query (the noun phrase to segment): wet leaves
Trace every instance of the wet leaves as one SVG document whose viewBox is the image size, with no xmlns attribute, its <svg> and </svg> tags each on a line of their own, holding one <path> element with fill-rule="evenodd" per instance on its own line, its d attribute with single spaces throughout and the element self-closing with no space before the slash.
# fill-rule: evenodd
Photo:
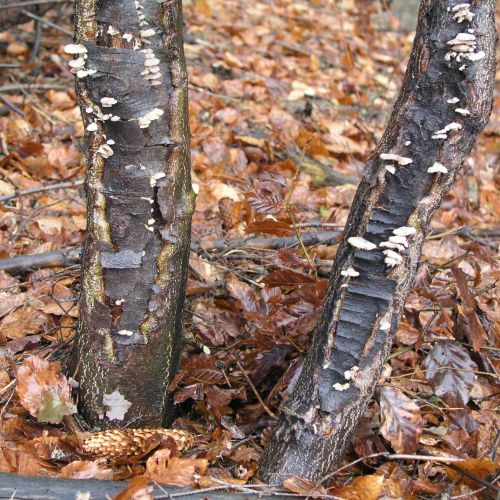
<svg viewBox="0 0 500 500">
<path fill-rule="evenodd" d="M 463 407 L 468 403 L 472 387 L 476 379 L 474 372 L 477 368 L 476 364 L 472 361 L 466 349 L 460 343 L 450 340 L 442 340 L 437 342 L 426 358 L 424 364 L 426 371 L 425 377 L 430 383 L 433 388 L 436 395 L 441 398 L 451 407 Z"/>
<path fill-rule="evenodd" d="M 394 450 L 399 453 L 413 453 L 416 451 L 419 437 L 422 432 L 423 422 L 419 407 L 400 390 L 392 387 L 382 387 L 380 393 L 380 405 L 381 423 L 380 432 L 391 444 Z"/>
</svg>

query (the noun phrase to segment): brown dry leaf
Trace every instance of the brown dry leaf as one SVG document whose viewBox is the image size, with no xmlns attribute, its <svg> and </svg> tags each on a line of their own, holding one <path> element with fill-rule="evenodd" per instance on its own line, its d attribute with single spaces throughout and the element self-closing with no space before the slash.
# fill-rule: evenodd
<svg viewBox="0 0 500 500">
<path fill-rule="evenodd" d="M 490 474 L 500 468 L 498 463 L 495 463 L 485 457 L 480 458 L 472 458 L 455 464 L 460 468 L 482 479 L 484 479 Z M 472 479 L 464 476 L 449 467 L 445 468 L 451 480 L 455 481 L 458 475 L 463 477 L 460 480 L 476 488 L 477 488 L 481 485 Z"/>
<path fill-rule="evenodd" d="M 58 477 L 62 478 L 77 479 L 90 479 L 113 480 L 113 470 L 105 467 L 97 461 L 80 461 L 78 460 L 68 464 L 61 469 Z"/>
<path fill-rule="evenodd" d="M 351 485 L 338 488 L 328 492 L 331 494 L 346 500 L 378 500 L 384 486 L 385 477 L 382 475 L 373 474 L 375 475 L 368 475 L 357 477 Z"/>
<path fill-rule="evenodd" d="M 65 415 L 73 414 L 76 410 L 71 397 L 71 389 L 65 376 L 62 374 L 58 363 L 50 363 L 43 359 L 36 356 L 30 356 L 18 368 L 16 374 L 17 381 L 16 390 L 22 405 L 40 422 L 60 423 Z"/>
<path fill-rule="evenodd" d="M 139 476 L 134 478 L 129 481 L 129 486 L 124 490 L 115 496 L 113 500 L 154 500 L 153 487 L 149 478 L 143 476 Z"/>
<path fill-rule="evenodd" d="M 29 335 L 36 334 L 47 321 L 46 315 L 30 307 L 23 307 L 16 310 L 9 314 L 0 321 L 0 329 L 7 338 L 14 339 L 19 339 Z"/>
<path fill-rule="evenodd" d="M 207 17 L 211 17 L 212 15 L 212 9 L 210 0 L 195 0 L 195 9 L 196 13 L 202 16 Z"/>
<path fill-rule="evenodd" d="M 196 484 L 201 475 L 203 476 L 208 466 L 208 460 L 204 459 L 195 459 L 171 457 L 171 451 L 168 449 L 162 449 L 155 452 L 146 462 L 146 471 L 145 475 L 154 481 L 162 484 L 166 484 L 183 487 L 192 486 Z"/>
<path fill-rule="evenodd" d="M 327 495 L 327 491 L 320 485 L 317 484 L 317 482 L 296 476 L 291 477 L 283 481 L 283 486 L 288 490 L 294 493 L 312 498 L 320 498 Z"/>
<path fill-rule="evenodd" d="M 419 438 L 422 431 L 423 423 L 419 407 L 402 392 L 399 389 L 390 387 L 382 387 L 380 395 L 380 403 L 381 423 L 380 432 L 391 444 L 395 451 L 399 453 L 415 453 Z"/>
<path fill-rule="evenodd" d="M 448 404 L 453 407 L 460 407 L 464 406 L 468 403 L 471 390 L 476 379 L 476 375 L 473 373 L 477 368 L 476 364 L 472 361 L 466 349 L 459 342 L 452 340 L 439 340 L 435 345 L 426 358 L 424 365 L 426 370 L 425 375 L 436 395 L 441 398 Z"/>
</svg>

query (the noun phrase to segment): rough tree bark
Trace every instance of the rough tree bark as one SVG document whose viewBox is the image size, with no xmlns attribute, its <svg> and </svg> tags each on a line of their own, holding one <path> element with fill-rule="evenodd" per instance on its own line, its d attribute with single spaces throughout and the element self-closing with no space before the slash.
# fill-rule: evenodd
<svg viewBox="0 0 500 500">
<path fill-rule="evenodd" d="M 390 349 L 405 300 L 412 285 L 421 254 L 421 248 L 432 216 L 452 184 L 462 163 L 488 119 L 492 106 L 496 35 L 494 20 L 495 0 L 476 0 L 469 5 L 460 0 L 422 0 L 415 41 L 402 89 L 386 131 L 368 164 L 354 200 L 344 235 L 335 260 L 322 315 L 315 332 L 312 345 L 296 388 L 281 410 L 280 418 L 260 466 L 260 478 L 275 485 L 291 474 L 316 480 L 339 464 L 352 433 L 369 402 Z"/>
<path fill-rule="evenodd" d="M 190 177 L 189 136 L 187 102 L 187 79 L 182 41 L 182 0 L 77 0 L 75 6 L 76 44 L 66 46 L 66 51 L 76 55 L 72 64 L 85 127 L 85 149 L 87 161 L 86 184 L 88 211 L 87 233 L 82 264 L 82 288 L 79 330 L 75 344 L 73 369 L 79 385 L 79 409 L 88 423 L 104 428 L 119 426 L 161 426 L 170 422 L 172 405 L 167 395 L 167 385 L 177 370 L 182 342 L 181 326 L 190 241 L 190 228 L 194 199 Z"/>
</svg>

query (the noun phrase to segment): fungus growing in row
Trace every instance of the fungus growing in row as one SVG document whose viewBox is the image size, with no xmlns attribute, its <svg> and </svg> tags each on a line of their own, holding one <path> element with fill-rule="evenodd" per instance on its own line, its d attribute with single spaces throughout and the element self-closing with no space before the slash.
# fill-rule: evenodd
<svg viewBox="0 0 500 500">
<path fill-rule="evenodd" d="M 148 128 L 152 121 L 157 120 L 164 114 L 164 111 L 158 108 L 154 108 L 154 109 L 138 119 L 140 129 L 141 128 Z"/>
<path fill-rule="evenodd" d="M 357 373 L 360 369 L 358 366 L 353 366 L 351 369 L 344 372 L 344 376 L 346 380 L 351 380 L 355 377 Z"/>
<path fill-rule="evenodd" d="M 465 20 L 472 21 L 475 14 L 470 11 L 471 4 L 467 3 L 458 4 L 451 8 L 451 11 L 454 12 L 452 19 L 456 21 L 457 23 L 461 23 Z"/>
<path fill-rule="evenodd" d="M 97 151 L 103 158 L 108 158 L 114 154 L 112 148 L 107 144 L 102 144 Z"/>
<path fill-rule="evenodd" d="M 100 99 L 100 101 L 103 107 L 111 107 L 118 102 L 117 101 L 117 100 L 111 97 L 104 97 Z"/>
<path fill-rule="evenodd" d="M 393 230 L 393 234 L 397 236 L 408 236 L 416 234 L 416 229 L 413 227 L 406 226 L 402 226 Z"/>
<path fill-rule="evenodd" d="M 352 246 L 356 248 L 368 251 L 374 250 L 378 246 L 373 243 L 361 237 L 351 237 L 346 241 Z"/>
<path fill-rule="evenodd" d="M 150 29 L 143 30 L 142 29 L 140 33 L 141 37 L 146 38 L 150 37 L 155 35 L 156 31 L 152 28 L 148 28 Z"/>
<path fill-rule="evenodd" d="M 455 112 L 456 112 L 464 116 L 469 115 L 470 115 L 470 111 L 464 108 L 455 108 Z"/>
<path fill-rule="evenodd" d="M 459 123 L 453 122 L 444 127 L 443 129 L 436 131 L 432 137 L 434 139 L 438 138 L 442 138 L 446 139 L 449 131 L 452 131 L 461 129 L 462 127 Z"/>
<path fill-rule="evenodd" d="M 384 255 L 386 256 L 384 260 L 385 263 L 390 267 L 392 267 L 399 264 L 403 262 L 403 260 L 402 256 L 398 253 L 390 249 L 386 249 L 388 250 L 383 250 Z"/>
<path fill-rule="evenodd" d="M 355 271 L 355 269 L 351 267 L 350 267 L 345 270 L 341 271 L 341 275 L 347 277 L 355 277 L 359 276 L 359 272 Z"/>
<path fill-rule="evenodd" d="M 117 332 L 119 333 L 117 334 L 124 336 L 129 336 L 129 337 L 133 335 L 133 331 L 125 330 L 121 330 Z"/>
<path fill-rule="evenodd" d="M 118 35 L 120 33 L 116 28 L 111 25 L 110 24 L 107 31 L 107 35 L 108 34 L 112 36 Z"/>
<path fill-rule="evenodd" d="M 379 156 L 383 160 L 392 161 L 397 163 L 402 166 L 404 166 L 412 163 L 414 161 L 410 158 L 403 157 L 401 156 L 396 154 L 388 153 L 384 153 Z"/>
<path fill-rule="evenodd" d="M 341 392 L 346 390 L 349 389 L 349 383 L 342 384 L 338 383 L 336 383 L 333 385 L 333 389 L 336 391 L 340 391 Z"/>
<path fill-rule="evenodd" d="M 441 173 L 445 174 L 448 173 L 448 169 L 442 164 L 438 162 L 434 162 L 434 164 L 430 167 L 427 169 L 427 173 Z"/>
<path fill-rule="evenodd" d="M 86 128 L 87 131 L 92 132 L 96 132 L 98 130 L 98 126 L 96 122 L 91 122 Z"/>
<path fill-rule="evenodd" d="M 467 32 L 456 34 L 456 37 L 446 43 L 451 46 L 451 50 L 445 54 L 445 60 L 450 62 L 453 58 L 459 63 L 463 58 L 471 61 L 476 61 L 485 57 L 485 53 L 483 51 L 475 52 L 477 44 L 477 40 L 474 34 Z"/>
</svg>

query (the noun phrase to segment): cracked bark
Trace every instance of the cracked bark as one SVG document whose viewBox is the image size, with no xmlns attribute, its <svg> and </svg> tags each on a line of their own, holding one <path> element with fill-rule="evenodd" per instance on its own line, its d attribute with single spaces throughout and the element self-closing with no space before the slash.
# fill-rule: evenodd
<svg viewBox="0 0 500 500">
<path fill-rule="evenodd" d="M 187 99 L 187 79 L 182 43 L 182 19 L 181 0 L 77 0 L 75 7 L 76 44 L 71 52 L 76 52 L 76 86 L 86 131 L 85 144 L 87 167 L 85 183 L 88 209 L 87 233 L 82 261 L 82 288 L 79 329 L 73 353 L 73 368 L 78 384 L 79 410 L 87 421 L 102 428 L 133 426 L 160 426 L 170 423 L 172 404 L 167 394 L 167 385 L 177 370 L 182 340 L 182 313 L 189 253 L 191 217 L 194 205 L 194 194 L 191 188 Z"/>
<path fill-rule="evenodd" d="M 369 402 L 390 349 L 405 300 L 411 288 L 421 254 L 421 248 L 433 214 L 450 188 L 464 159 L 487 122 L 491 112 L 495 71 L 495 54 L 496 34 L 494 20 L 495 0 L 477 0 L 471 3 L 472 18 L 458 22 L 453 7 L 463 2 L 459 0 L 422 0 L 415 40 L 403 86 L 384 136 L 367 165 L 352 206 L 345 232 L 332 269 L 328 293 L 301 376 L 292 395 L 282 406 L 279 420 L 261 462 L 259 473 L 262 479 L 272 484 L 279 484 L 291 474 L 317 480 L 339 464 L 353 431 Z M 468 35 L 471 58 L 450 54 L 453 45 L 460 51 L 462 44 L 449 44 L 460 32 Z M 377 246 L 369 251 L 358 247 L 367 245 L 361 241 L 351 240 L 357 247 L 347 241 L 353 237 L 361 237 Z M 427 169 L 438 164 L 446 167 L 447 173 L 429 173 Z M 383 154 L 397 154 L 401 160 L 383 161 Z M 404 239 L 392 238 L 398 233 L 410 233 Z M 351 267 L 359 276 L 345 276 Z M 382 253 L 392 249 L 383 242 L 390 244 L 397 255 Z M 348 373 L 354 367 L 360 371 Z"/>
</svg>

